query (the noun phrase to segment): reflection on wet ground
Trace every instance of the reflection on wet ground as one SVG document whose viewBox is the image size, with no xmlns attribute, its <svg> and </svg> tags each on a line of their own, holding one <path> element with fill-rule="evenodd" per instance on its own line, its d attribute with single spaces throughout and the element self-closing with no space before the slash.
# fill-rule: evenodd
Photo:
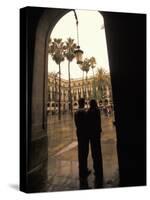
<svg viewBox="0 0 150 200">
<path fill-rule="evenodd" d="M 62 116 L 62 118 L 59 122 L 57 116 L 48 116 L 48 132 L 49 146 L 48 151 L 49 155 L 48 166 L 48 187 L 47 191 L 60 191 L 77 190 L 79 189 L 78 170 L 77 148 L 76 131 L 73 119 L 74 118 L 67 114 Z M 104 183 L 104 188 L 113 187 L 117 187 L 119 182 L 118 169 L 118 164 L 116 146 L 116 133 L 115 128 L 112 123 L 112 117 L 106 117 L 102 115 L 102 130 L 103 130 L 101 139 L 102 151 L 103 161 Z M 90 188 L 93 188 L 94 176 L 92 172 L 88 178 Z M 89 169 L 92 169 L 92 163 L 91 154 L 89 154 L 88 165 L 89 163 Z"/>
</svg>

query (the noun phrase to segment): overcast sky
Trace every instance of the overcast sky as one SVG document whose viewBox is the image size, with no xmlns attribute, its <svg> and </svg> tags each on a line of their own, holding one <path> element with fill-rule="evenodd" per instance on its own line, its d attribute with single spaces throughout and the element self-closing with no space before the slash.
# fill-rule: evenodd
<svg viewBox="0 0 150 200">
<path fill-rule="evenodd" d="M 102 67 L 107 71 L 109 71 L 109 64 L 108 59 L 106 42 L 105 33 L 105 28 L 101 29 L 101 27 L 104 24 L 102 15 L 99 12 L 95 11 L 80 10 L 76 10 L 76 11 L 78 18 L 79 23 L 78 28 L 79 26 L 79 38 L 80 48 L 84 51 L 83 58 L 87 57 L 89 58 L 93 56 L 96 58 L 96 63 L 97 61 L 96 68 L 93 70 L 96 72 L 98 68 Z M 77 34 L 76 23 L 73 11 L 70 12 L 65 15 L 65 16 L 60 19 L 54 28 L 50 36 L 52 39 L 55 38 L 62 38 L 64 42 L 65 41 L 70 37 L 74 39 L 77 44 Z M 78 65 L 77 66 L 76 61 L 74 58 L 74 60 L 71 64 L 71 78 L 78 78 L 82 77 L 82 72 Z M 50 55 L 48 58 L 48 71 L 51 72 L 58 72 L 58 66 L 52 59 Z M 68 64 L 67 60 L 66 60 L 61 63 L 61 66 L 62 78 L 68 79 Z M 88 74 L 88 76 L 92 75 L 92 71 L 91 68 Z"/>
</svg>

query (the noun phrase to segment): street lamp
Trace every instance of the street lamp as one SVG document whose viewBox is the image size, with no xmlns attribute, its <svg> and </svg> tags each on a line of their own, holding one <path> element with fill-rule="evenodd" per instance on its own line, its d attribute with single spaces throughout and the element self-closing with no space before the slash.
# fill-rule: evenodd
<svg viewBox="0 0 150 200">
<path fill-rule="evenodd" d="M 83 51 L 80 49 L 80 45 L 79 47 L 78 45 L 74 52 L 76 57 L 77 63 L 78 64 L 82 64 L 83 61 L 82 60 Z"/>
<path fill-rule="evenodd" d="M 79 23 L 78 20 L 77 15 L 75 10 L 72 11 L 74 11 L 74 15 L 76 20 L 77 34 L 77 46 L 74 52 L 75 53 L 76 61 L 77 59 L 77 64 L 82 64 L 83 61 L 82 60 L 83 51 L 80 49 L 79 42 L 79 37 L 78 24 Z"/>
</svg>

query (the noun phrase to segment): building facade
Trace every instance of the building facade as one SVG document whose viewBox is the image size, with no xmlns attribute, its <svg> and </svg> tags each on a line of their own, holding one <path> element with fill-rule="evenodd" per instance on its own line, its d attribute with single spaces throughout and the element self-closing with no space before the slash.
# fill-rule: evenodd
<svg viewBox="0 0 150 200">
<path fill-rule="evenodd" d="M 94 98 L 97 100 L 98 106 L 101 102 L 101 104 L 105 101 L 111 102 L 112 100 L 111 89 L 110 87 L 106 85 L 101 87 L 98 83 L 95 83 L 94 77 L 90 77 L 86 80 L 80 79 L 71 79 L 70 83 L 71 87 L 71 91 L 72 107 L 75 111 L 78 107 L 78 101 L 81 97 L 85 97 L 85 101 L 86 107 L 88 107 L 88 103 L 90 99 Z M 53 74 L 49 73 L 48 78 L 48 111 L 54 113 L 58 111 L 59 99 L 59 78 L 57 74 Z M 62 112 L 66 112 L 70 111 L 71 101 L 70 103 L 69 92 L 69 81 L 61 78 L 61 90 L 60 88 L 61 101 L 60 103 Z"/>
</svg>

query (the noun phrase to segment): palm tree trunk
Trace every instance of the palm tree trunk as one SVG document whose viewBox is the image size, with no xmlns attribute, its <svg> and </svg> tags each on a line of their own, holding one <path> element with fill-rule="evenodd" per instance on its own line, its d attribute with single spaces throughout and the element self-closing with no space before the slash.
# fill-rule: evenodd
<svg viewBox="0 0 150 200">
<path fill-rule="evenodd" d="M 57 74 L 55 74 L 55 84 L 54 82 L 55 86 L 54 84 L 55 90 L 55 98 L 54 111 L 56 115 L 56 109 L 57 95 L 57 81 L 56 83 Z"/>
<path fill-rule="evenodd" d="M 87 71 L 86 73 L 86 87 L 85 88 L 86 98 L 87 100 L 87 94 L 88 90 L 87 92 L 88 87 L 87 86 L 88 86 L 87 79 Z"/>
<path fill-rule="evenodd" d="M 72 101 L 71 88 L 70 75 L 70 61 L 68 61 L 68 70 L 69 84 L 69 98 L 70 106 L 71 116 L 73 114 L 72 105 Z"/>
<path fill-rule="evenodd" d="M 94 85 L 94 98 L 97 99 L 96 90 L 96 86 L 94 73 L 94 69 L 92 68 L 93 75 Z"/>
<path fill-rule="evenodd" d="M 84 85 L 84 69 L 83 71 L 82 84 L 83 97 L 84 98 L 85 98 Z"/>
<path fill-rule="evenodd" d="M 61 73 L 60 62 L 59 65 L 59 107 L 58 105 L 59 109 L 58 118 L 60 121 L 61 117 Z"/>
</svg>

